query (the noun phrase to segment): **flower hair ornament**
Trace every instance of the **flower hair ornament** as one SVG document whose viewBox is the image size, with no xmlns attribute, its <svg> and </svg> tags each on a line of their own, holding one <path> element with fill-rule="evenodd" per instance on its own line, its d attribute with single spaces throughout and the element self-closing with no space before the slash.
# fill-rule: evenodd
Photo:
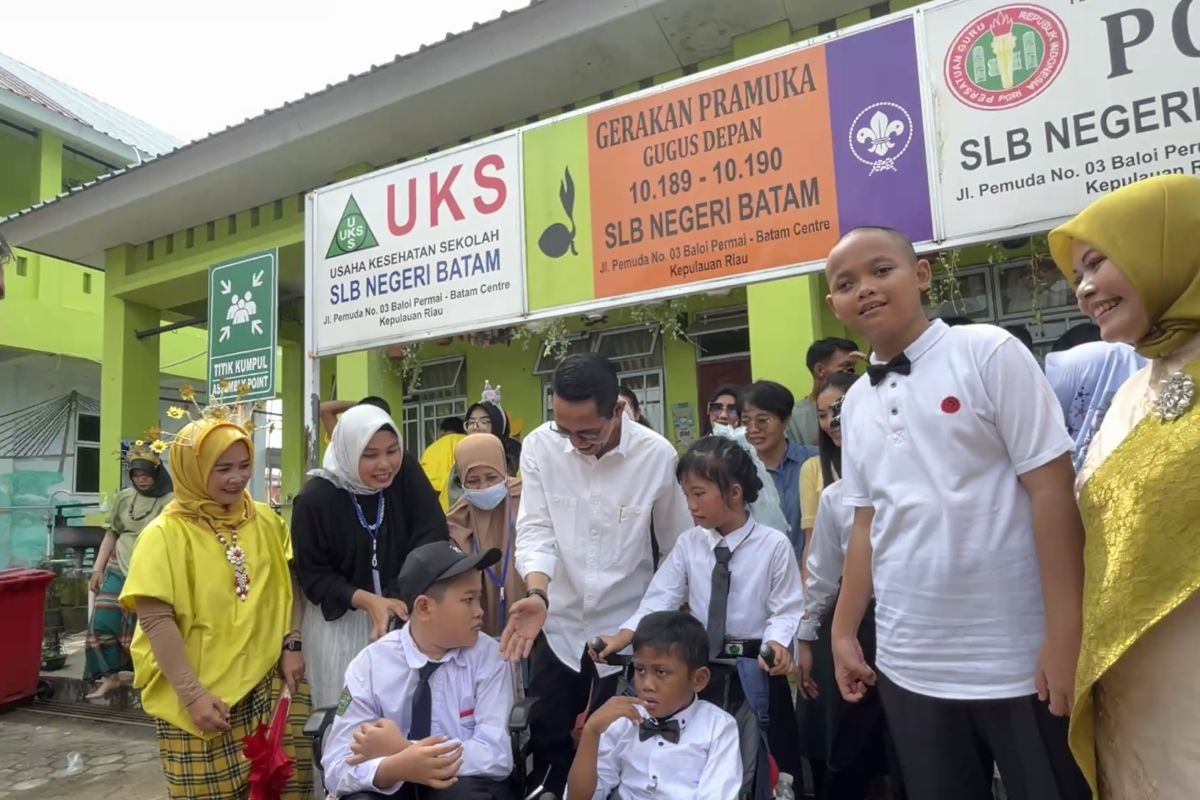
<svg viewBox="0 0 1200 800">
<path fill-rule="evenodd" d="M 181 406 L 170 406 L 166 413 L 171 420 L 193 422 L 205 421 L 230 423 L 242 428 L 251 437 L 260 427 L 253 421 L 254 414 L 261 411 L 261 404 L 257 402 L 244 402 L 240 399 L 250 394 L 251 386 L 244 384 L 234 387 L 227 381 L 220 381 L 215 388 L 211 404 L 202 407 L 198 404 L 196 389 L 188 384 L 179 390 L 180 399 L 192 405 L 191 409 Z M 184 443 L 179 435 L 166 432 L 157 427 L 151 427 L 142 435 L 150 441 L 149 448 L 153 453 L 161 455 L 174 442 Z M 273 421 L 267 427 L 268 432 L 274 429 Z"/>
<path fill-rule="evenodd" d="M 782 509 L 781 501 L 772 476 L 766 468 L 754 447 L 748 442 L 745 427 L 735 428 L 719 423 L 713 426 L 712 435 L 732 440 L 750 455 L 762 484 L 758 499 L 750 505 L 752 515 L 757 522 L 784 532 L 788 531 L 789 525 Z"/>
<path fill-rule="evenodd" d="M 156 467 L 161 466 L 161 451 L 157 451 L 143 439 L 138 439 L 131 444 L 124 455 L 124 461 L 127 468 L 133 468 L 137 462 L 146 462 Z M 150 429 L 156 434 L 162 433 L 156 429 Z"/>
<path fill-rule="evenodd" d="M 173 420 L 195 423 L 204 421 L 235 425 L 251 437 L 257 429 L 252 416 L 260 409 L 257 403 L 242 401 L 252 391 L 248 385 L 243 384 L 234 388 L 226 381 L 221 381 L 213 390 L 213 402 L 203 407 L 198 404 L 195 387 L 185 385 L 179 392 L 182 401 L 191 404 L 192 409 L 182 406 L 170 406 L 166 415 Z M 226 534 L 212 521 L 205 516 L 204 520 L 212 530 L 234 572 L 234 589 L 239 601 L 246 601 L 250 588 L 250 578 L 247 568 L 246 554 L 239 542 L 237 526 L 232 524 Z M 149 450 L 155 454 L 161 454 L 172 444 L 190 447 L 193 443 L 185 435 L 167 433 L 158 428 L 151 428 L 145 432 L 145 437 L 150 440 Z M 184 429 L 189 429 L 185 422 Z"/>
</svg>

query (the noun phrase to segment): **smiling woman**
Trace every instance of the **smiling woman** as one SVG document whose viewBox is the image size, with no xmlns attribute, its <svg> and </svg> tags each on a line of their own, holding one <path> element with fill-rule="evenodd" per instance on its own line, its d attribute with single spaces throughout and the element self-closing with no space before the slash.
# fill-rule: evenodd
<svg viewBox="0 0 1200 800">
<path fill-rule="evenodd" d="M 416 458 L 403 451 L 397 426 L 386 411 L 372 405 L 358 405 L 347 410 L 338 420 L 321 468 L 310 473 L 311 478 L 296 498 L 293 514 L 299 577 L 307 603 L 304 628 L 315 702 L 318 707 L 336 705 L 347 665 L 364 646 L 386 633 L 393 620 L 406 614 L 400 602 L 387 596 L 385 590 L 398 574 L 409 552 L 418 545 L 448 538 L 445 517 L 434 490 Z"/>
<path fill-rule="evenodd" d="M 1051 253 L 1066 277 L 1075 279 L 1080 309 L 1096 320 L 1105 341 L 1131 344 L 1151 362 L 1120 387 L 1091 442 L 1078 475 L 1079 503 L 1086 529 L 1083 633 L 1071 727 L 1071 747 L 1101 800 L 1141 796 L 1191 796 L 1200 774 L 1200 740 L 1192 722 L 1200 712 L 1200 695 L 1191 687 L 1183 691 L 1170 678 L 1176 665 L 1200 659 L 1200 563 L 1196 521 L 1200 514 L 1200 501 L 1194 488 L 1200 481 L 1200 415 L 1196 395 L 1200 365 L 1200 177 L 1166 176 L 1146 180 L 1108 195 L 1050 234 Z"/>
<path fill-rule="evenodd" d="M 292 542 L 286 525 L 267 505 L 255 503 L 246 490 L 252 467 L 252 442 L 244 428 L 232 422 L 206 418 L 185 427 L 170 446 L 170 458 L 176 487 L 174 500 L 140 534 L 120 600 L 126 608 L 137 611 L 140 623 L 131 645 L 137 687 L 141 689 L 143 708 L 154 717 L 163 769 L 171 798 L 211 799 L 244 796 L 249 787 L 250 763 L 241 757 L 242 739 L 267 722 L 286 682 L 293 695 L 292 720 L 284 734 L 284 747 L 296 761 L 296 771 L 281 797 L 298 800 L 311 794 L 311 771 L 301 729 L 309 704 L 303 657 L 299 651 L 300 604 L 290 567 Z"/>
</svg>

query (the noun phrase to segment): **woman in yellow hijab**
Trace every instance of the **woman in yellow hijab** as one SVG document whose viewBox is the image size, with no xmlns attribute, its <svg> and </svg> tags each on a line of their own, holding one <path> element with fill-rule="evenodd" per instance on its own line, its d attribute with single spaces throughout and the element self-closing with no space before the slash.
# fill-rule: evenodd
<svg viewBox="0 0 1200 800">
<path fill-rule="evenodd" d="M 175 499 L 140 534 L 120 602 L 138 613 L 140 624 L 132 643 L 136 687 L 141 688 L 143 708 L 155 718 L 160 755 L 171 799 L 224 800 L 248 796 L 250 764 L 242 755 L 242 739 L 269 721 L 285 682 L 293 694 L 291 721 L 285 740 L 297 767 L 284 798 L 311 797 L 311 755 L 301 732 L 308 705 L 299 635 L 302 608 L 292 572 L 290 535 L 284 522 L 266 505 L 255 503 L 246 489 L 253 469 L 253 442 L 243 428 L 229 421 L 205 419 L 186 425 L 170 446 L 169 461 L 175 480 Z"/>
<path fill-rule="evenodd" d="M 1200 416 L 1196 387 L 1200 380 L 1200 177 L 1172 175 L 1147 179 L 1108 195 L 1050 234 L 1050 249 L 1061 270 L 1076 283 L 1079 308 L 1097 323 L 1105 341 L 1129 343 L 1151 362 L 1121 386 L 1090 446 L 1078 477 L 1079 501 L 1086 528 L 1083 644 L 1077 673 L 1075 706 L 1071 721 L 1071 746 L 1098 797 L 1104 800 L 1194 797 L 1200 776 L 1200 593 Z"/>
</svg>

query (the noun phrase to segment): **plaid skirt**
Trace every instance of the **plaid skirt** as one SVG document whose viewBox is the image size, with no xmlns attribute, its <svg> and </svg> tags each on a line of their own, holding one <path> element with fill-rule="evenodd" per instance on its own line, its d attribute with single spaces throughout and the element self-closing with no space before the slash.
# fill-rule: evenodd
<svg viewBox="0 0 1200 800">
<path fill-rule="evenodd" d="M 268 724 L 284 684 L 273 670 L 244 698 L 231 708 L 229 720 L 232 730 L 212 739 L 199 737 L 161 720 L 156 720 L 156 730 L 161 762 L 171 800 L 245 800 L 249 797 L 251 764 L 243 755 L 243 738 L 255 732 L 260 724 Z M 292 700 L 288 726 L 285 731 L 284 749 L 296 761 L 294 774 L 282 796 L 283 800 L 312 800 L 312 754 L 310 744 L 303 733 L 303 726 L 311 711 L 308 685 L 302 682 Z"/>
<path fill-rule="evenodd" d="M 133 671 L 129 649 L 137 623 L 137 616 L 123 607 L 118 599 L 126 579 L 120 571 L 110 565 L 105 571 L 100 591 L 96 594 L 94 607 L 86 638 L 84 680 L 91 682 L 124 671 Z"/>
</svg>

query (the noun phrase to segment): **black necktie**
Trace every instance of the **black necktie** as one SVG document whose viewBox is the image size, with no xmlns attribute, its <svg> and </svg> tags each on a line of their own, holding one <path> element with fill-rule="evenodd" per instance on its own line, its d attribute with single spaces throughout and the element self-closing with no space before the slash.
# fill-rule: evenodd
<svg viewBox="0 0 1200 800">
<path fill-rule="evenodd" d="M 639 741 L 645 741 L 658 735 L 672 744 L 678 744 L 681 730 L 679 720 L 669 719 L 661 722 L 653 718 L 644 718 L 641 723 L 639 729 Z"/>
<path fill-rule="evenodd" d="M 723 541 L 713 550 L 716 562 L 713 568 L 711 582 L 711 593 L 707 624 L 710 660 L 718 658 L 724 647 L 727 608 L 730 579 L 729 563 L 732 553 Z"/>
<path fill-rule="evenodd" d="M 408 738 L 411 742 L 417 742 L 430 736 L 431 732 L 432 702 L 432 695 L 429 681 L 432 675 L 442 664 L 438 662 L 429 661 L 418 670 L 419 679 L 412 699 L 412 718 Z"/>
<path fill-rule="evenodd" d="M 886 377 L 889 372 L 895 372 L 902 375 L 910 375 L 912 366 L 911 362 L 905 354 L 902 353 L 884 364 L 872 364 L 868 366 L 867 371 L 871 386 L 876 386 Z"/>
</svg>

